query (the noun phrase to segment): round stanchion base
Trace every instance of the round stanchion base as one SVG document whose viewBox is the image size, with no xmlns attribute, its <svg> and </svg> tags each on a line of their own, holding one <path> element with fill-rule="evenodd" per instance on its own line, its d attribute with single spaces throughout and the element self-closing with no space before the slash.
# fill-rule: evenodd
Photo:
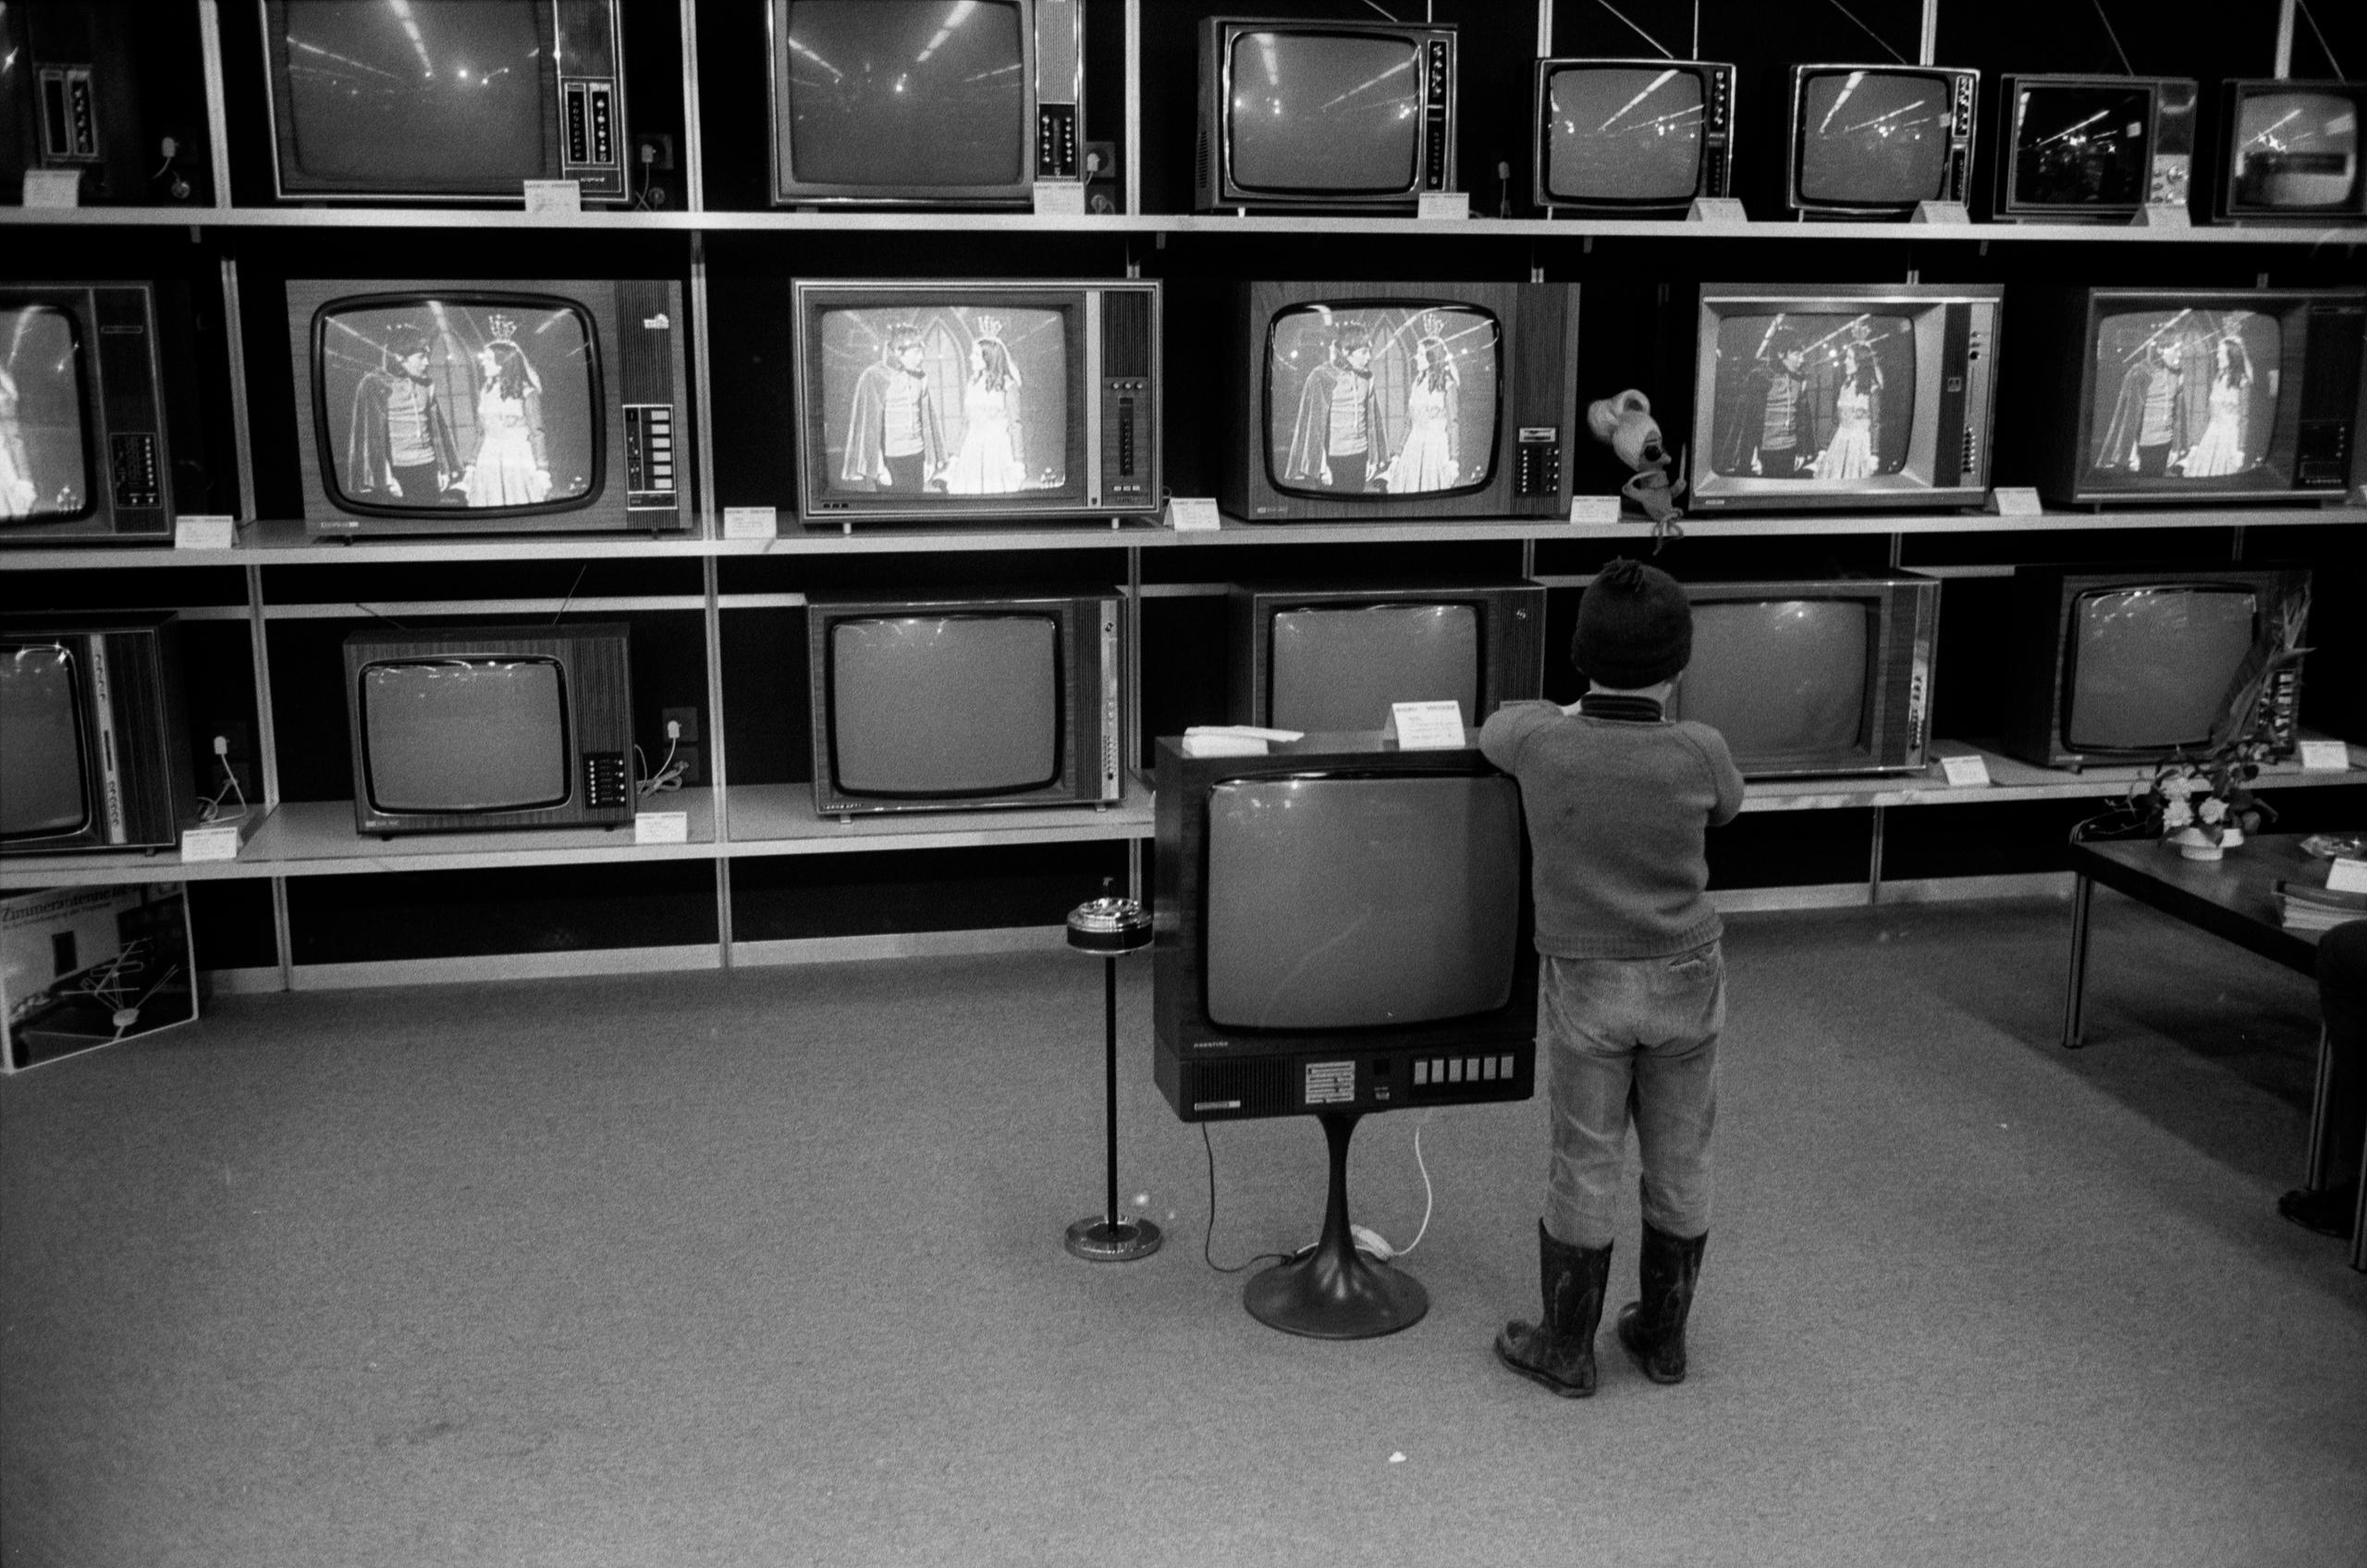
<svg viewBox="0 0 2367 1568">
<path fill-rule="evenodd" d="M 1244 1291 L 1244 1305 L 1249 1314 L 1270 1328 L 1303 1336 L 1338 1340 L 1378 1337 L 1410 1328 L 1427 1314 L 1429 1305 L 1426 1289 L 1416 1280 L 1387 1264 L 1371 1264 L 1352 1248 L 1322 1247 L 1301 1260 L 1275 1266 L 1252 1278 Z"/>
<path fill-rule="evenodd" d="M 1071 1254 L 1089 1261 L 1127 1261 L 1149 1256 L 1159 1248 L 1163 1238 L 1157 1225 L 1144 1219 L 1112 1224 L 1106 1217 L 1093 1216 L 1072 1224 L 1065 1233 L 1065 1246 Z"/>
</svg>

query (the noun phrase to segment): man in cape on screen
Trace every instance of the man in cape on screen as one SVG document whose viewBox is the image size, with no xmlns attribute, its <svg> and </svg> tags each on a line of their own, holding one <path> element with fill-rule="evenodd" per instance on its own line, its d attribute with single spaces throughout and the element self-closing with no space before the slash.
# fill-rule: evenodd
<svg viewBox="0 0 2367 1568">
<path fill-rule="evenodd" d="M 889 328 L 880 362 L 866 367 L 856 381 L 840 473 L 842 483 L 891 493 L 920 494 L 946 466 L 948 455 L 942 424 L 924 372 L 925 352 L 920 331 L 909 324 Z"/>
<path fill-rule="evenodd" d="M 2178 343 L 2173 340 L 2146 344 L 2141 360 L 2126 374 L 2116 407 L 2096 455 L 2094 466 L 2101 470 L 2125 470 L 2151 479 L 2164 476 L 2185 446 L 2180 394 L 2183 378 Z"/>
<path fill-rule="evenodd" d="M 362 374 L 356 389 L 350 428 L 345 477 L 355 496 L 426 507 L 442 504 L 445 487 L 458 472 L 457 446 L 433 382 L 426 374 L 431 352 L 426 333 L 411 324 L 399 324 L 390 330 L 384 350 L 395 368 L 373 370 Z"/>
<path fill-rule="evenodd" d="M 1374 467 L 1373 457 L 1383 442 L 1380 403 L 1371 374 L 1372 349 L 1367 327 L 1352 322 L 1340 327 L 1327 361 L 1310 372 L 1303 387 L 1283 475 L 1290 482 L 1361 494 Z"/>
</svg>

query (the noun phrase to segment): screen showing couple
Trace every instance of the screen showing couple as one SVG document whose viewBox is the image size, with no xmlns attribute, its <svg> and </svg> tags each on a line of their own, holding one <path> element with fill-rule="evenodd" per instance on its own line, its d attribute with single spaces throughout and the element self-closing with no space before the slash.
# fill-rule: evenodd
<svg viewBox="0 0 2367 1568">
<path fill-rule="evenodd" d="M 580 503 L 596 491 L 600 419 L 593 325 L 582 310 L 552 300 L 423 299 L 326 308 L 316 337 L 322 445 L 341 502 L 405 512 L 452 508 L 515 509 Z"/>
<path fill-rule="evenodd" d="M 1359 306 L 1313 304 L 1278 312 L 1270 325 L 1266 383 L 1269 472 L 1276 488 L 1303 495 L 1434 495 L 1479 489 L 1491 479 L 1498 398 L 1500 324 L 1494 314 L 1476 307 L 1437 304 Z"/>
<path fill-rule="evenodd" d="M 2276 319 L 2253 311 L 2153 310 L 2118 312 L 2103 317 L 2097 332 L 2091 427 L 2095 435 L 2089 460 L 2095 479 L 2134 484 L 2189 482 L 2203 485 L 2259 470 L 2272 436 L 2281 371 L 2281 332 Z"/>
<path fill-rule="evenodd" d="M 823 311 L 820 321 L 820 397 L 827 488 L 835 493 L 957 497 L 1063 491 L 1069 484 L 1068 326 L 1063 312 L 989 301 Z"/>
<path fill-rule="evenodd" d="M 0 521 L 75 519 L 91 510 L 80 348 L 73 317 L 52 307 L 0 308 Z"/>
<path fill-rule="evenodd" d="M 1912 325 L 1903 314 L 1778 313 L 1771 315 L 1728 315 L 1719 320 L 1711 466 L 1718 475 L 1840 485 L 1900 472 L 1906 460 L 1912 434 L 1918 357 Z"/>
</svg>

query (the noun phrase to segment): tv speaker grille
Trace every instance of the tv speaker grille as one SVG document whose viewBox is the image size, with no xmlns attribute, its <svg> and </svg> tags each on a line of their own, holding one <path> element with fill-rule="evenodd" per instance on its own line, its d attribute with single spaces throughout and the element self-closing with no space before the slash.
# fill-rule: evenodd
<svg viewBox="0 0 2367 1568">
<path fill-rule="evenodd" d="M 1292 1095 L 1292 1063 L 1286 1059 L 1267 1058 L 1192 1063 L 1187 1069 L 1188 1102 L 1196 1115 L 1205 1118 L 1230 1116 L 1265 1116 L 1288 1113 L 1297 1108 Z"/>
</svg>

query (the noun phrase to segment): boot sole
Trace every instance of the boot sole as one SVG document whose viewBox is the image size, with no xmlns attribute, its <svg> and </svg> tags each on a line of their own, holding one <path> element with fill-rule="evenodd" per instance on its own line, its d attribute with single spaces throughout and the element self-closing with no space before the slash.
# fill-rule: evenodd
<svg viewBox="0 0 2367 1568">
<path fill-rule="evenodd" d="M 1565 1382 L 1515 1359 L 1499 1342 L 1491 1347 L 1498 1359 L 1510 1370 L 1564 1398 L 1577 1399 L 1591 1397 L 1597 1390 L 1595 1387 L 1584 1387 Z"/>
<path fill-rule="evenodd" d="M 1627 1313 L 1624 1309 L 1621 1317 L 1614 1327 L 1614 1334 L 1623 1350 L 1637 1367 L 1650 1380 L 1660 1386 L 1672 1386 L 1682 1383 L 1686 1377 L 1683 1369 L 1672 1375 L 1656 1369 L 1630 1340 Z"/>
</svg>

